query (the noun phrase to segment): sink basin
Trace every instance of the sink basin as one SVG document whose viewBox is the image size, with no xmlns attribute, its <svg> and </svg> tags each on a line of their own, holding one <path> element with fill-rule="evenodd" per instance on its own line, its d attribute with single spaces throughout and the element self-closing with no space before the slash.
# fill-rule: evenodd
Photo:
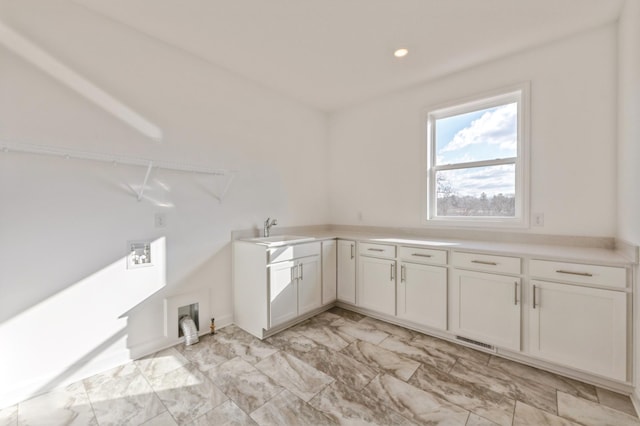
<svg viewBox="0 0 640 426">
<path fill-rule="evenodd" d="M 295 235 L 275 235 L 268 237 L 262 237 L 245 239 L 245 241 L 248 241 L 260 244 L 264 244 L 270 246 L 278 246 L 282 245 L 291 244 L 315 240 L 315 238 L 311 237 Z"/>
</svg>

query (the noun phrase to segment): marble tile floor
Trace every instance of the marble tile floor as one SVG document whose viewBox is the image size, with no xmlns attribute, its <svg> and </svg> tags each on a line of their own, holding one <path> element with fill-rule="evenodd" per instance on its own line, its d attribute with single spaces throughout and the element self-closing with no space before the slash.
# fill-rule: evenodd
<svg viewBox="0 0 640 426">
<path fill-rule="evenodd" d="M 204 336 L 198 344 L 188 347 L 180 345 L 7 408 L 0 410 L 0 426 L 41 425 L 380 425 L 640 425 L 629 397 L 428 336 L 338 308 L 334 308 L 261 342 L 235 326 L 224 327 L 214 336 Z"/>
</svg>

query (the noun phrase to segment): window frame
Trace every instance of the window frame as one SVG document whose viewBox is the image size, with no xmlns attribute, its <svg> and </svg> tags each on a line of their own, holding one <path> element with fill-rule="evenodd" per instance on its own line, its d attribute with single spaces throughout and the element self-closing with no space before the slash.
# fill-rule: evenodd
<svg viewBox="0 0 640 426">
<path fill-rule="evenodd" d="M 422 224 L 432 226 L 515 228 L 529 228 L 529 128 L 530 124 L 529 101 L 530 84 L 527 82 L 495 90 L 452 102 L 425 110 L 424 125 L 426 120 L 427 133 L 425 145 L 426 151 L 422 157 L 426 176 L 423 173 L 422 195 L 423 203 Z M 517 156 L 504 159 L 485 160 L 449 165 L 436 165 L 435 120 L 498 106 L 513 102 L 517 103 Z M 436 171 L 468 169 L 503 164 L 515 164 L 515 217 L 477 216 L 438 216 L 436 201 L 437 196 L 436 183 Z"/>
</svg>

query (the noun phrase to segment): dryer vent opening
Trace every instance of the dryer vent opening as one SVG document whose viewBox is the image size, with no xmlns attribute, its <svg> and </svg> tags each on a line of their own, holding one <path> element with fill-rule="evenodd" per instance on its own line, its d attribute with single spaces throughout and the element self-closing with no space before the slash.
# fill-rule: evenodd
<svg viewBox="0 0 640 426">
<path fill-rule="evenodd" d="M 199 303 L 194 303 L 189 305 L 183 306 L 178 308 L 178 337 L 183 337 L 184 335 L 182 328 L 180 325 L 180 319 L 185 316 L 190 317 L 193 321 L 195 325 L 196 330 L 198 331 L 200 330 L 199 319 Z"/>
</svg>

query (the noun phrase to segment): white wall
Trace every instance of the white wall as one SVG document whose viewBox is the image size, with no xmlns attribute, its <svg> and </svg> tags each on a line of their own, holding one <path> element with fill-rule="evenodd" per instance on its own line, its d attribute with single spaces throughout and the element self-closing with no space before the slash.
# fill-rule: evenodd
<svg viewBox="0 0 640 426">
<path fill-rule="evenodd" d="M 619 51 L 618 96 L 619 123 L 618 132 L 618 224 L 617 237 L 640 247 L 640 193 L 639 189 L 640 177 L 640 53 L 640 0 L 627 0 L 621 13 L 619 24 Z M 635 325 L 635 378 L 636 386 L 640 383 L 640 317 L 637 313 L 640 306 L 640 296 L 637 284 L 639 269 L 635 267 L 635 301 L 634 305 Z M 635 398 L 636 403 L 640 402 L 640 393 L 636 387 Z"/>
<path fill-rule="evenodd" d="M 334 114 L 330 121 L 331 164 L 330 183 L 331 223 L 405 227 L 421 227 L 421 157 L 425 136 L 424 112 L 430 107 L 525 81 L 531 81 L 531 211 L 545 213 L 545 226 L 528 230 L 536 233 L 611 237 L 615 234 L 616 204 L 616 26 L 610 25 L 498 60 Z M 358 218 L 358 212 L 362 212 L 362 222 Z"/>
<path fill-rule="evenodd" d="M 148 350 L 170 344 L 176 338 L 164 336 L 163 298 L 205 288 L 211 308 L 203 317 L 215 316 L 221 322 L 232 321 L 230 230 L 260 226 L 267 216 L 278 218 L 281 226 L 328 223 L 326 116 L 234 75 L 211 64 L 98 16 L 70 1 L 38 5 L 49 12 L 27 17 L 19 9 L 4 9 L 0 17 L 8 26 L 161 128 L 165 138 L 158 144 L 147 137 L 6 48 L 0 48 L 0 140 L 38 144 L 236 169 L 240 172 L 221 204 L 210 194 L 219 183 L 215 179 L 166 171 L 153 172 L 143 201 L 137 202 L 130 187 L 140 187 L 145 168 L 0 151 L 0 343 L 0 407 L 119 363 Z M 127 240 L 146 239 L 154 240 L 154 267 L 127 271 L 125 259 Z M 166 214 L 167 228 L 154 228 L 154 213 Z"/>
</svg>

